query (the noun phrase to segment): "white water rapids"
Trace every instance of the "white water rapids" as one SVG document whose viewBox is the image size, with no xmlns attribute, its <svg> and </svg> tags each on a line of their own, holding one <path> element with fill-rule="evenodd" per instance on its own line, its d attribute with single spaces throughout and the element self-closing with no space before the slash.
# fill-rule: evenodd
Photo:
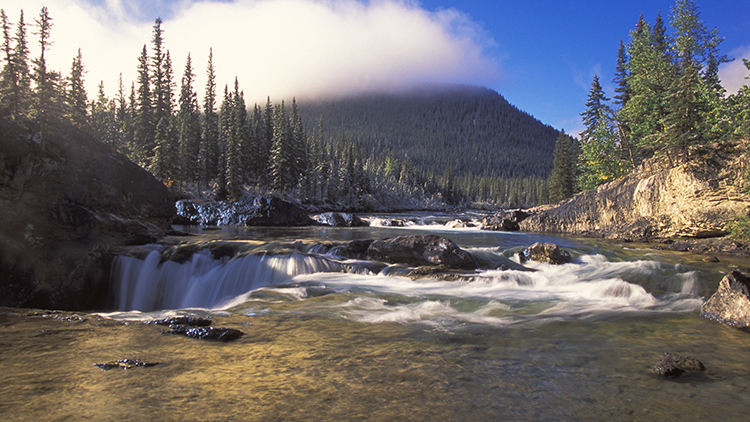
<svg viewBox="0 0 750 422">
<path fill-rule="evenodd" d="M 573 263 L 560 265 L 530 262 L 524 264 L 534 272 L 495 269 L 468 273 L 454 279 L 438 278 L 412 279 L 401 275 L 391 267 L 380 270 L 378 264 L 315 253 L 239 254 L 232 258 L 213 259 L 209 250 L 199 250 L 183 263 L 164 260 L 159 250 L 152 250 L 145 258 L 119 257 L 114 268 L 114 280 L 117 286 L 116 307 L 121 311 L 149 312 L 170 309 L 198 308 L 215 310 L 228 309 L 250 313 L 264 310 L 267 301 L 310 301 L 304 308 L 311 313 L 333 311 L 341 317 L 367 323 L 387 322 L 418 323 L 441 326 L 472 323 L 506 326 L 522 323 L 577 319 L 600 319 L 618 315 L 639 313 L 692 312 L 700 308 L 702 286 L 695 271 L 684 271 L 680 266 L 651 260 L 611 261 L 601 254 L 581 255 Z M 496 248 L 465 248 L 483 261 L 507 262 L 508 258 Z M 329 296 L 328 301 L 313 300 L 321 296 Z"/>
</svg>

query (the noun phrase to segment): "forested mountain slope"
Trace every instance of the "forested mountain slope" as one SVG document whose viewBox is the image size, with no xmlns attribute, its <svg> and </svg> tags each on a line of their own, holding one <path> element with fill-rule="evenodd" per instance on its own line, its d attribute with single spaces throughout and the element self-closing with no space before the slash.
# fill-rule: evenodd
<svg viewBox="0 0 750 422">
<path fill-rule="evenodd" d="M 397 159 L 408 157 L 412 165 L 441 174 L 448 168 L 456 176 L 468 174 L 510 178 L 536 176 L 546 178 L 552 170 L 552 160 L 555 141 L 560 132 L 514 107 L 495 91 L 486 88 L 458 85 L 422 87 L 405 93 L 377 93 L 325 101 L 300 100 L 300 113 L 309 135 L 313 129 L 318 127 L 322 117 L 325 137 L 331 139 L 347 139 L 358 143 L 364 150 L 379 156 L 385 156 L 394 151 Z"/>
</svg>

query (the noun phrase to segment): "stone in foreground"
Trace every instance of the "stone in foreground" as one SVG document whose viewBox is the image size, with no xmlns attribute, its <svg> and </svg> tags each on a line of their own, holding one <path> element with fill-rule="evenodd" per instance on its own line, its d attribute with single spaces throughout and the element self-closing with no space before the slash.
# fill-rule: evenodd
<svg viewBox="0 0 750 422">
<path fill-rule="evenodd" d="M 180 334 L 192 338 L 211 340 L 216 340 L 226 342 L 238 339 L 244 334 L 243 332 L 235 329 L 227 328 L 203 327 L 198 327 L 192 328 L 180 325 L 170 325 L 170 331 L 162 331 L 166 334 Z"/>
<path fill-rule="evenodd" d="M 731 326 L 746 330 L 750 330 L 750 279 L 738 271 L 733 271 L 722 279 L 719 285 L 717 292 L 707 301 L 701 306 L 701 317 L 709 319 Z"/>
<path fill-rule="evenodd" d="M 652 367 L 652 372 L 665 377 L 676 377 L 687 371 L 695 372 L 704 371 L 706 367 L 699 360 L 693 357 L 685 355 L 681 355 L 673 353 L 665 353 L 664 357 Z"/>
</svg>

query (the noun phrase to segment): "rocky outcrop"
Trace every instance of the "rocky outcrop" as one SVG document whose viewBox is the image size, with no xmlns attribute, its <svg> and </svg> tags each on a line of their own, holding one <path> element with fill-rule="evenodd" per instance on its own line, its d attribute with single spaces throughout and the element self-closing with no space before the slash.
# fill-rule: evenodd
<svg viewBox="0 0 750 422">
<path fill-rule="evenodd" d="M 59 135 L 47 135 L 44 139 L 16 123 L 0 120 L 0 216 L 0 306 L 69 309 L 101 308 L 106 305 L 110 264 L 115 247 L 152 242 L 161 237 L 169 227 L 175 212 L 174 203 L 167 188 L 140 167 L 83 132 L 72 128 L 58 128 Z"/>
<path fill-rule="evenodd" d="M 262 197 L 246 198 L 236 202 L 220 201 L 183 200 L 176 202 L 176 209 L 180 224 L 193 224 L 205 226 L 307 226 L 315 223 L 303 208 L 282 200 L 277 197 Z"/>
<path fill-rule="evenodd" d="M 182 325 L 170 325 L 170 331 L 163 331 L 164 334 L 174 334 L 183 335 L 192 338 L 227 342 L 235 340 L 244 335 L 242 331 L 230 328 L 218 327 L 190 327 Z"/>
<path fill-rule="evenodd" d="M 701 317 L 709 319 L 731 326 L 746 330 L 750 330 L 750 279 L 738 271 L 733 271 L 722 279 L 719 285 L 717 292 L 712 295 L 710 299 L 703 304 L 701 308 Z"/>
<path fill-rule="evenodd" d="M 554 232 L 608 237 L 623 240 L 646 240 L 675 237 L 705 238 L 725 235 L 725 224 L 734 217 L 748 215 L 749 202 L 745 190 L 744 172 L 748 161 L 741 153 L 748 147 L 743 143 L 716 145 L 692 149 L 683 161 L 671 167 L 665 159 L 653 159 L 645 163 L 631 176 L 602 185 L 596 190 L 587 191 L 561 203 L 553 209 L 539 211 L 520 223 L 520 230 L 532 232 Z"/>
<path fill-rule="evenodd" d="M 325 213 L 316 215 L 312 217 L 314 221 L 321 225 L 336 227 L 365 227 L 370 225 L 354 214 L 334 212 L 327 212 Z"/>
<path fill-rule="evenodd" d="M 453 269 L 473 270 L 477 268 L 476 262 L 470 254 L 460 248 L 451 240 L 435 235 L 410 235 L 376 240 L 370 243 L 365 253 L 368 258 L 391 263 L 399 263 L 414 267 L 425 266 L 438 266 Z"/>
<path fill-rule="evenodd" d="M 484 218 L 482 224 L 481 230 L 504 231 L 516 231 L 520 230 L 520 223 L 526 219 L 529 215 L 529 214 L 521 210 L 515 210 L 513 211 L 501 212 L 497 213 L 490 217 Z"/>
<path fill-rule="evenodd" d="M 545 262 L 556 265 L 573 262 L 572 255 L 568 251 L 561 249 L 558 245 L 550 243 L 545 243 L 537 242 L 519 254 L 521 261 L 530 260 L 540 262 Z"/>
</svg>

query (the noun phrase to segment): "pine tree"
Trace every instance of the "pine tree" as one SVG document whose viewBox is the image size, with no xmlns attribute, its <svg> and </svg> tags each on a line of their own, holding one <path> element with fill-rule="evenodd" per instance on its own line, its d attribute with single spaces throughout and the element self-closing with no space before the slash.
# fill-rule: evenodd
<svg viewBox="0 0 750 422">
<path fill-rule="evenodd" d="M 177 126 L 179 134 L 180 166 L 182 170 L 182 174 L 180 180 L 186 182 L 197 182 L 201 176 L 199 155 L 200 151 L 200 126 L 197 96 L 193 89 L 193 80 L 195 76 L 192 69 L 191 55 L 188 54 L 184 73 L 181 82 L 181 88 L 179 102 L 179 109 L 177 117 Z"/>
<path fill-rule="evenodd" d="M 616 86 L 615 90 L 614 103 L 621 108 L 628 102 L 630 95 L 630 90 L 628 86 L 627 57 L 627 52 L 622 40 L 621 38 L 618 51 L 615 73 L 615 76 L 613 80 Z"/>
<path fill-rule="evenodd" d="M 152 93 L 152 100 L 154 117 L 154 121 L 158 122 L 164 117 L 171 114 L 170 101 L 170 90 L 168 79 L 168 75 L 166 74 L 167 66 L 166 54 L 163 49 L 163 31 L 161 27 L 162 23 L 161 18 L 157 18 L 154 23 L 152 35 L 152 53 L 151 60 L 149 64 L 150 69 Z M 170 63 L 169 68 L 172 68 Z"/>
<path fill-rule="evenodd" d="M 549 192 L 550 200 L 554 203 L 572 197 L 575 192 L 575 158 L 572 153 L 571 138 L 562 131 L 561 131 L 556 142 L 553 163 L 553 170 L 549 179 Z M 513 203 L 518 205 L 521 201 L 520 196 L 520 190 L 517 186 L 515 189 L 517 193 L 514 194 Z"/>
<path fill-rule="evenodd" d="M 47 7 L 42 7 L 39 18 L 34 19 L 38 30 L 35 34 L 39 37 L 40 54 L 38 58 L 33 60 L 34 68 L 34 81 L 36 85 L 35 90 L 34 107 L 37 115 L 43 127 L 49 124 L 52 117 L 53 107 L 53 102 L 55 87 L 47 69 L 47 64 L 45 54 L 51 45 L 50 37 L 50 33 L 52 25 L 52 19 L 49 15 Z"/>
<path fill-rule="evenodd" d="M 168 186 L 172 188 L 174 183 L 180 172 L 179 165 L 179 147 L 178 136 L 173 123 L 174 119 L 170 116 L 166 116 L 160 120 L 155 133 L 155 142 L 154 157 L 149 168 L 150 172 Z"/>
<path fill-rule="evenodd" d="M 3 67 L 0 76 L 0 106 L 4 116 L 6 112 L 10 115 L 13 111 L 14 107 L 12 103 L 13 99 L 13 92 L 16 88 L 17 83 L 16 79 L 16 73 L 14 69 L 13 51 L 12 47 L 10 34 L 11 30 L 11 25 L 4 10 L 0 8 L 0 28 L 2 32 L 3 39 L 1 48 L 2 52 Z"/>
<path fill-rule="evenodd" d="M 233 101 L 227 85 L 225 85 L 223 100 L 220 108 L 219 119 L 219 143 L 220 151 L 219 155 L 218 168 L 214 190 L 214 195 L 217 200 L 221 200 L 226 199 L 228 195 L 227 188 L 227 173 L 229 149 L 230 125 L 232 117 Z"/>
<path fill-rule="evenodd" d="M 87 94 L 85 90 L 83 74 L 85 73 L 83 64 L 81 50 L 79 49 L 77 55 L 72 62 L 70 75 L 68 79 L 68 84 L 69 88 L 67 93 L 66 100 L 68 108 L 68 117 L 73 123 L 79 127 L 84 127 L 88 122 L 87 106 L 88 102 Z"/>
<path fill-rule="evenodd" d="M 207 78 L 203 109 L 203 117 L 201 147 L 201 152 L 200 154 L 202 163 L 201 167 L 203 172 L 202 180 L 206 186 L 210 180 L 216 177 L 218 167 L 220 150 L 219 143 L 219 119 L 216 110 L 216 79 L 213 61 L 212 49 L 210 48 L 207 69 Z"/>
<path fill-rule="evenodd" d="M 138 76 L 137 80 L 138 84 L 137 97 L 134 124 L 134 150 L 131 159 L 147 167 L 150 163 L 150 158 L 153 153 L 155 132 L 151 90 L 151 80 L 149 72 L 148 58 L 146 45 L 144 45 L 138 60 Z"/>
<path fill-rule="evenodd" d="M 28 59 L 29 57 L 29 49 L 27 44 L 26 31 L 26 25 L 24 21 L 24 15 L 22 9 L 16 28 L 16 33 L 14 37 L 14 48 L 12 56 L 12 67 L 14 74 L 12 81 L 14 84 L 12 88 L 11 99 L 11 114 L 17 114 L 24 116 L 28 113 L 30 108 L 32 99 L 31 82 Z"/>
</svg>

